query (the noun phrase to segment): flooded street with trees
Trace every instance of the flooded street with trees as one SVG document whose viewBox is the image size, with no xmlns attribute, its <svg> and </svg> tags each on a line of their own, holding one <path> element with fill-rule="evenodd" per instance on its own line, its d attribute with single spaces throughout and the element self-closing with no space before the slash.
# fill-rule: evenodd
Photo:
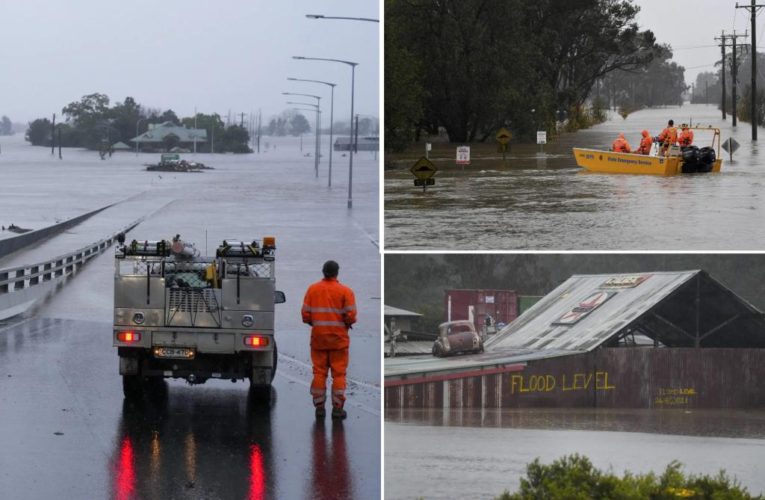
<svg viewBox="0 0 765 500">
<path fill-rule="evenodd" d="M 439 170 L 435 185 L 425 192 L 413 186 L 408 167 L 385 171 L 385 242 L 387 249 L 438 249 L 621 249 L 648 250 L 661 249 L 748 250 L 761 249 L 765 244 L 765 232 L 754 229 L 765 214 L 765 171 L 757 142 L 750 141 L 748 125 L 743 123 L 734 129 L 721 119 L 720 111 L 713 105 L 696 104 L 642 110 L 631 114 L 625 119 L 615 113 L 605 122 L 589 129 L 563 135 L 545 146 L 542 154 L 538 145 L 513 145 L 504 162 L 494 143 L 485 146 L 492 153 L 462 169 L 454 165 L 454 144 L 435 144 L 431 159 Z M 607 149 L 620 132 L 624 132 L 628 141 L 636 146 L 643 128 L 657 136 L 668 120 L 720 127 L 723 142 L 732 137 L 741 144 L 732 161 L 724 150 L 721 173 L 672 176 L 615 175 L 588 173 L 575 165 L 572 147 Z M 711 140 L 711 134 L 696 132 L 696 142 L 700 146 Z"/>
</svg>

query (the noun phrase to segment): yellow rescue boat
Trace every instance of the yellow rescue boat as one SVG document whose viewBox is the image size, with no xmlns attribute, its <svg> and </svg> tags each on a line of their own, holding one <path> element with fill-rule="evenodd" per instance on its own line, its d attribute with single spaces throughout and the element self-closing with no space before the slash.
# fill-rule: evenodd
<svg viewBox="0 0 765 500">
<path fill-rule="evenodd" d="M 720 154 L 720 129 L 708 127 L 689 127 L 696 131 L 714 132 L 711 146 L 700 148 L 694 145 L 682 149 L 677 146 L 670 147 L 666 155 L 657 154 L 647 155 L 580 148 L 572 148 L 578 166 L 593 172 L 612 173 L 660 175 L 668 176 L 683 173 L 720 172 L 722 161 Z"/>
</svg>

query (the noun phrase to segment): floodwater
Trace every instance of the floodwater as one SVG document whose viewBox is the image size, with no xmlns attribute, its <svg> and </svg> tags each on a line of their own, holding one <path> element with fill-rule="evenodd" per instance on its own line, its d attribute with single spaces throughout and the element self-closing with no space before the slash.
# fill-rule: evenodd
<svg viewBox="0 0 765 500">
<path fill-rule="evenodd" d="M 765 412 L 721 411 L 590 410 L 556 409 L 552 410 L 387 410 L 385 416 L 385 499 L 407 499 L 494 498 L 505 490 L 516 491 L 528 463 L 539 457 L 544 464 L 566 455 L 576 453 L 587 456 L 596 467 L 622 476 L 624 472 L 661 474 L 671 460 L 681 461 L 687 474 L 717 474 L 722 468 L 755 495 L 765 492 L 765 480 L 761 472 L 762 459 L 765 455 Z"/>
<path fill-rule="evenodd" d="M 759 250 L 765 247 L 765 229 L 761 222 L 765 217 L 765 162 L 757 144 L 750 141 L 751 125 L 741 122 L 735 130 L 730 126 L 731 117 L 722 122 L 720 112 L 712 105 L 686 105 L 635 112 L 625 120 L 615 114 L 606 122 L 590 129 L 563 135 L 545 147 L 541 155 L 537 146 L 514 146 L 505 163 L 500 158 L 475 162 L 463 171 L 455 168 L 453 160 L 437 163 L 436 184 L 425 192 L 414 187 L 408 168 L 385 171 L 385 248 L 392 250 L 500 250 L 519 249 L 554 250 Z M 721 128 L 723 142 L 732 136 L 741 146 L 731 161 L 723 150 L 722 172 L 711 175 L 697 174 L 672 177 L 586 173 L 575 165 L 571 147 L 607 149 L 620 131 L 635 148 L 643 128 L 657 136 L 671 117 L 677 123 L 689 122 Z M 706 145 L 711 139 L 711 134 L 697 132 L 695 144 Z M 765 142 L 765 129 L 760 128 L 760 140 Z"/>
<path fill-rule="evenodd" d="M 193 388 L 176 379 L 164 384 L 152 404 L 133 406 L 123 401 L 116 349 L 112 347 L 114 257 L 111 249 L 93 258 L 27 317 L 0 322 L 0 496 L 5 498 L 378 498 L 380 494 L 380 257 L 378 245 L 379 163 L 371 153 L 359 153 L 354 159 L 352 210 L 347 208 L 348 157 L 334 154 L 332 188 L 327 187 L 327 158 L 323 158 L 316 178 L 313 159 L 300 152 L 297 138 L 269 139 L 270 147 L 259 155 L 182 155 L 215 168 L 201 173 L 147 172 L 143 164 L 159 160 L 159 154 L 118 153 L 104 161 L 94 152 L 64 149 L 62 161 L 45 149 L 27 146 L 20 136 L 0 137 L 0 223 L 36 229 L 112 204 L 108 209 L 51 238 L 0 259 L 0 268 L 33 264 L 67 253 L 107 236 L 139 218 L 142 222 L 126 236 L 130 239 L 167 239 L 179 233 L 205 254 L 213 253 L 222 239 L 276 237 L 276 285 L 288 298 L 276 308 L 275 326 L 279 355 L 272 405 L 251 405 L 246 382 L 211 381 Z M 346 421 L 316 421 L 309 391 L 311 376 L 309 330 L 299 315 L 306 286 L 321 278 L 321 265 L 329 258 L 340 262 L 340 280 L 355 290 L 360 319 L 351 332 Z"/>
</svg>

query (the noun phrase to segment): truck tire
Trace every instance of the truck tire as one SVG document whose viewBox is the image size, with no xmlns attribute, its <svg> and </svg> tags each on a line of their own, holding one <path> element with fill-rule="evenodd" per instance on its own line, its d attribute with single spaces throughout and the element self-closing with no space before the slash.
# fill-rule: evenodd
<svg viewBox="0 0 765 500">
<path fill-rule="evenodd" d="M 126 399 L 138 399 L 142 397 L 143 393 L 143 383 L 141 375 L 123 375 L 122 379 L 123 385 L 123 394 Z"/>
<path fill-rule="evenodd" d="M 273 366 L 271 374 L 271 382 L 274 379 L 277 367 L 278 355 L 277 345 L 275 341 L 274 343 L 273 358 Z"/>
</svg>

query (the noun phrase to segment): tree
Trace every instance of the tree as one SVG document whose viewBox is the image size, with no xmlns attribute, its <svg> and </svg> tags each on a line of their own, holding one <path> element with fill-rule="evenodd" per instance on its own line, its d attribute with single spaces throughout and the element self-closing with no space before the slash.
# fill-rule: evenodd
<svg viewBox="0 0 765 500">
<path fill-rule="evenodd" d="M 248 131 L 244 127 L 237 125 L 233 125 L 225 129 L 222 140 L 223 146 L 225 151 L 236 153 L 248 153 L 252 152 L 248 145 L 250 139 Z"/>
<path fill-rule="evenodd" d="M 46 118 L 37 119 L 30 123 L 25 136 L 25 140 L 36 146 L 50 146 L 51 140 L 51 121 Z"/>
<path fill-rule="evenodd" d="M 13 135 L 13 125 L 11 121 L 7 116 L 3 115 L 0 124 L 0 135 Z"/>
<path fill-rule="evenodd" d="M 103 137 L 103 125 L 105 121 L 109 119 L 109 97 L 104 94 L 96 93 L 83 96 L 79 102 L 73 102 L 64 107 L 62 111 L 70 125 L 78 129 L 79 133 L 77 137 L 80 143 L 76 144 L 69 144 L 69 146 L 82 146 L 94 149 L 99 146 Z"/>
<path fill-rule="evenodd" d="M 111 124 L 114 130 L 113 143 L 119 140 L 126 141 L 136 136 L 136 126 L 139 120 L 145 117 L 139 104 L 131 97 L 126 97 L 123 103 L 117 103 L 109 110 L 108 115 L 111 119 Z"/>
<path fill-rule="evenodd" d="M 511 126 L 517 135 L 530 136 L 535 130 L 554 128 L 558 114 L 563 110 L 578 111 L 584 106 L 595 83 L 606 75 L 619 69 L 633 70 L 645 67 L 655 56 L 655 38 L 650 31 L 640 31 L 634 21 L 639 8 L 629 0 L 580 0 L 563 2 L 551 0 L 386 0 L 386 132 L 394 147 L 421 129 L 434 134 L 444 129 L 452 142 L 486 140 L 501 126 Z"/>
<path fill-rule="evenodd" d="M 211 147 L 215 146 L 215 152 L 224 152 L 224 145 L 223 140 L 213 140 L 216 138 L 222 139 L 225 131 L 225 126 L 219 114 L 215 113 L 209 115 L 201 113 L 197 113 L 196 118 L 196 128 L 207 130 L 208 138 L 209 151 L 213 152 Z M 187 117 L 182 119 L 182 125 L 188 128 L 195 128 L 195 121 L 194 117 Z"/>
<path fill-rule="evenodd" d="M 294 136 L 298 136 L 308 132 L 312 129 L 307 119 L 300 113 L 295 113 L 290 119 L 290 134 Z"/>
</svg>

